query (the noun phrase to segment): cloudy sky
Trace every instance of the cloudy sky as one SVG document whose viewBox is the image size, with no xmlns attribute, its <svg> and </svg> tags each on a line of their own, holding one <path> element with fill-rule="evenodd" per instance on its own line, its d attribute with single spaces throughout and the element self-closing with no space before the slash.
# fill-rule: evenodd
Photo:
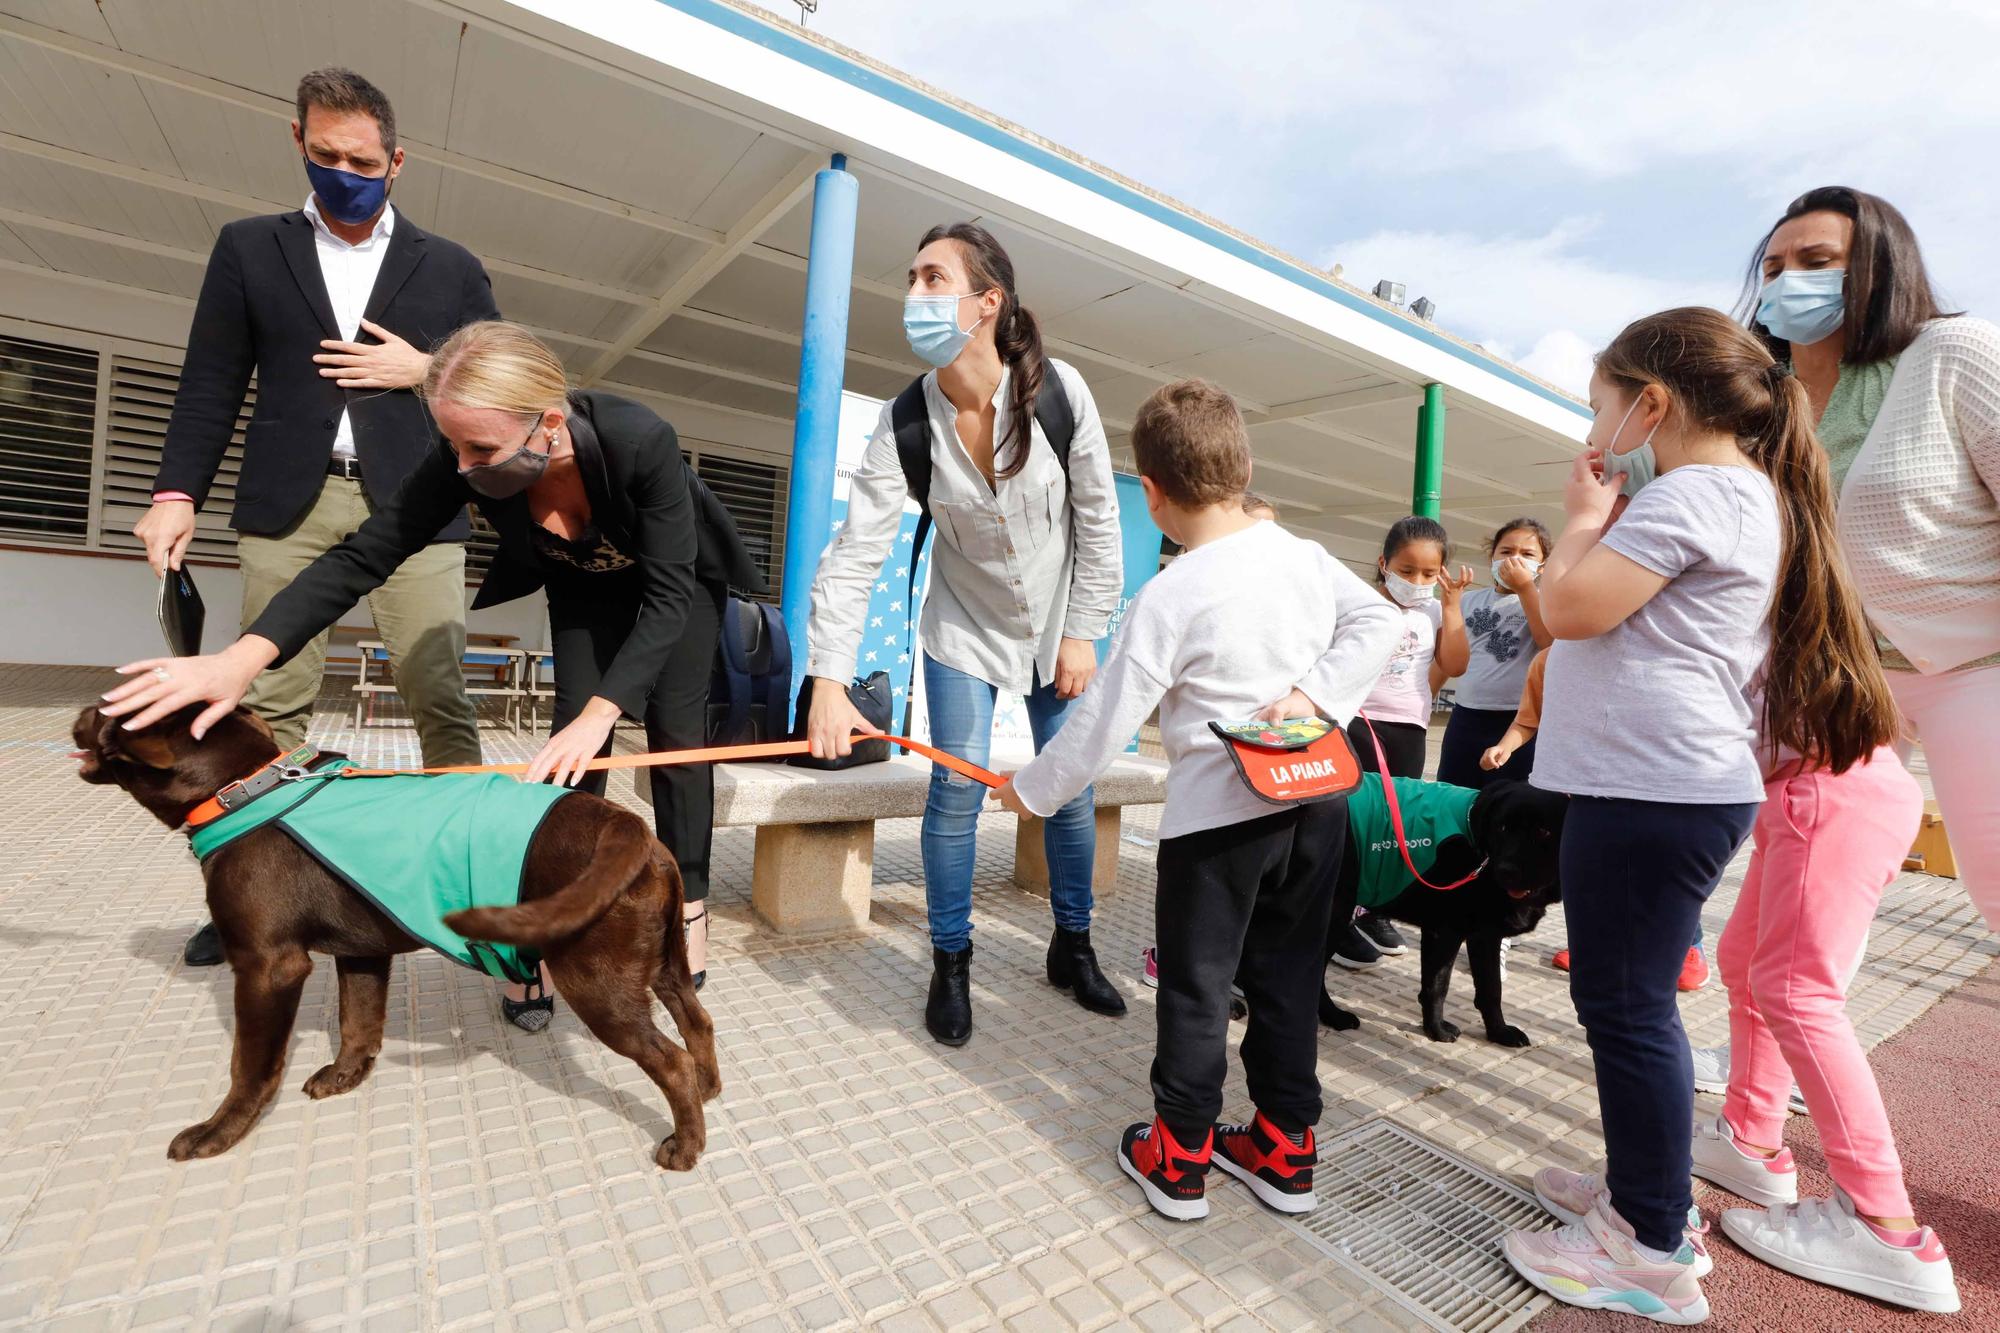
<svg viewBox="0 0 2000 1333">
<path fill-rule="evenodd" d="M 2000 215 L 2000 5 L 1988 0 L 1768 0 L 1614 6 L 1571 0 L 1413 4 L 1400 0 L 1017 0 L 979 7 L 925 0 L 821 0 L 811 27 L 1160 190 L 1365 287 L 1387 275 L 1437 302 L 1439 323 L 1568 388 L 1584 387 L 1591 352 L 1633 316 L 1674 304 L 1734 302 L 1752 246 L 1790 198 L 1809 186 L 1840 182 L 1883 194 L 1910 216 L 1948 303 L 1992 317 L 2000 313 L 2000 261 L 1992 241 Z M 757 1 L 795 19 L 788 0 Z"/>
</svg>

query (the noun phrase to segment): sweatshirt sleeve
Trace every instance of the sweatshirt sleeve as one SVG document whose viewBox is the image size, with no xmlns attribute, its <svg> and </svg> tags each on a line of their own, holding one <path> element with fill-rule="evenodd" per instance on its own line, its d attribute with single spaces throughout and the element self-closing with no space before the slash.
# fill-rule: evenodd
<svg viewBox="0 0 2000 1333">
<path fill-rule="evenodd" d="M 1395 648 L 1401 633 L 1400 618 L 1385 598 L 1321 549 L 1323 568 L 1334 589 L 1335 623 L 1328 649 L 1296 685 L 1324 716 L 1343 726 L 1348 723 L 1375 685 Z"/>
<path fill-rule="evenodd" d="M 1116 758 L 1158 704 L 1168 688 L 1175 646 L 1169 617 L 1153 612 L 1159 600 L 1147 595 L 1160 585 L 1155 581 L 1143 589 L 1130 607 L 1105 663 L 1057 733 L 1035 759 L 1013 776 L 1016 792 L 1031 811 L 1046 819 L 1076 797 Z"/>
<path fill-rule="evenodd" d="M 807 675 L 845 682 L 853 675 L 865 624 L 870 592 L 900 531 L 908 489 L 894 435 L 892 401 L 883 403 L 876 428 L 859 467 L 850 480 L 847 518 L 822 555 L 809 595 Z"/>
</svg>

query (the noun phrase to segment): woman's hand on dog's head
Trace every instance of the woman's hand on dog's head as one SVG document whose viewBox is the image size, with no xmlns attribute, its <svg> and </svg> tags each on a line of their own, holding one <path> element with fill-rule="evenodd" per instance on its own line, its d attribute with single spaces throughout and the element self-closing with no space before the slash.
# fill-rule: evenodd
<svg viewBox="0 0 2000 1333">
<path fill-rule="evenodd" d="M 189 733 L 198 741 L 216 721 L 234 711 L 256 675 L 278 657 L 276 645 L 258 636 L 246 636 L 219 653 L 195 657 L 146 659 L 118 667 L 119 673 L 133 678 L 103 695 L 103 714 L 124 719 L 125 730 L 142 730 L 191 704 L 209 704 L 192 722 Z"/>
</svg>

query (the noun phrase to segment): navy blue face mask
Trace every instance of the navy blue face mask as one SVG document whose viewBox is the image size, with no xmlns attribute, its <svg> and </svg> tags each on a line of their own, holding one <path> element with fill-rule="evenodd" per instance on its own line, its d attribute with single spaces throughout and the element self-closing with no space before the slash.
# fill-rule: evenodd
<svg viewBox="0 0 2000 1333">
<path fill-rule="evenodd" d="M 323 209 L 334 219 L 348 225 L 356 225 L 365 222 L 380 212 L 386 201 L 389 187 L 389 177 L 368 177 L 318 164 L 304 156 L 305 170 Z"/>
</svg>

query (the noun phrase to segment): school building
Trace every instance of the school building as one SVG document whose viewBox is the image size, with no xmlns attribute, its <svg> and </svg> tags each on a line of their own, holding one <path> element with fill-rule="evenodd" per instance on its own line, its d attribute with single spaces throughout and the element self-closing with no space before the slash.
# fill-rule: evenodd
<svg viewBox="0 0 2000 1333">
<path fill-rule="evenodd" d="M 827 533 L 840 392 L 890 398 L 918 371 L 899 326 L 905 269 L 922 232 L 935 221 L 976 218 L 1006 244 L 1051 353 L 1079 368 L 1098 402 L 1120 466 L 1131 413 L 1160 382 L 1200 374 L 1232 391 L 1252 421 L 1257 488 L 1278 502 L 1285 524 L 1369 568 L 1385 525 L 1416 507 L 1438 513 L 1467 548 L 1519 512 L 1547 514 L 1588 417 L 1578 401 L 1395 305 L 854 52 L 729 0 L 367 0 L 9 0 L 0 6 L 0 574 L 9 661 L 103 665 L 153 651 L 152 588 L 131 529 L 147 502 L 194 303 L 217 229 L 231 219 L 298 208 L 309 189 L 286 133 L 297 76 L 329 62 L 360 69 L 392 97 L 409 160 L 391 198 L 418 225 L 464 244 L 485 261 L 502 312 L 535 328 L 565 359 L 576 381 L 645 400 L 674 424 L 698 471 L 731 507 L 793 613 Z M 210 610 L 210 646 L 235 630 L 231 450 L 191 554 Z M 470 627 L 545 642 L 538 601 L 476 615 Z"/>
</svg>

